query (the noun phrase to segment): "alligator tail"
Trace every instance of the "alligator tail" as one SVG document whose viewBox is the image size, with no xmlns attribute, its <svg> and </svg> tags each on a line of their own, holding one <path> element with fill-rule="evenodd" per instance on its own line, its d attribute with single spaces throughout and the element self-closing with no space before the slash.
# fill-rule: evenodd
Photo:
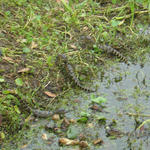
<svg viewBox="0 0 150 150">
<path fill-rule="evenodd" d="M 125 62 L 127 65 L 128 63 L 127 59 L 123 56 L 121 55 L 123 54 L 121 54 L 117 51 L 114 49 L 113 49 L 112 53 L 118 57 L 119 59 L 120 57 L 120 60 Z"/>
<path fill-rule="evenodd" d="M 76 76 L 71 65 L 69 64 L 67 64 L 67 67 L 69 75 L 73 78 L 73 80 L 78 87 L 86 91 L 91 92 L 95 92 L 95 90 L 93 89 L 88 88 L 81 85 L 78 78 Z"/>
<path fill-rule="evenodd" d="M 99 45 L 100 50 L 101 49 L 105 49 L 104 50 L 108 52 L 106 53 L 111 53 L 115 55 L 116 56 L 121 59 L 121 61 L 125 62 L 128 66 L 129 65 L 128 60 L 119 52 L 115 49 L 107 45 Z"/>
</svg>

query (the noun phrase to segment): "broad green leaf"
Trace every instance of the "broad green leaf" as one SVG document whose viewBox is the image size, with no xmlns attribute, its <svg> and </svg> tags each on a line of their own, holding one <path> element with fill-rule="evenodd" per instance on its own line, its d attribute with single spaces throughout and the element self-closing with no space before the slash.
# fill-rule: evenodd
<svg viewBox="0 0 150 150">
<path fill-rule="evenodd" d="M 4 132 L 0 132 L 0 135 L 1 139 L 5 139 L 5 135 Z"/>
<path fill-rule="evenodd" d="M 23 85 L 23 80 L 21 78 L 17 78 L 15 81 L 16 85 L 21 86 Z"/>
<path fill-rule="evenodd" d="M 41 17 L 42 16 L 38 15 L 34 18 L 38 21 L 40 21 Z"/>
<path fill-rule="evenodd" d="M 31 50 L 29 48 L 25 47 L 24 49 L 23 47 L 23 52 L 26 53 L 30 53 Z"/>
<path fill-rule="evenodd" d="M 5 79 L 1 77 L 0 78 L 0 83 L 5 82 Z"/>
<path fill-rule="evenodd" d="M 82 123 L 86 123 L 88 120 L 88 118 L 86 117 L 82 117 L 76 121 L 78 121 L 78 122 Z"/>
<path fill-rule="evenodd" d="M 90 115 L 90 114 L 86 112 L 82 112 L 80 113 L 82 117 L 89 117 Z"/>
<path fill-rule="evenodd" d="M 52 67 L 53 66 L 52 57 L 53 56 L 48 56 L 47 59 L 47 63 L 49 67 Z"/>
<path fill-rule="evenodd" d="M 17 113 L 20 114 L 20 110 L 19 109 L 16 104 L 14 107 L 14 108 Z"/>
<path fill-rule="evenodd" d="M 112 19 L 111 24 L 113 27 L 117 27 L 120 23 L 120 21 L 114 20 L 113 21 Z"/>
<path fill-rule="evenodd" d="M 15 99 L 15 96 L 14 96 L 10 94 L 9 93 L 6 97 L 8 98 L 6 99 Z"/>
<path fill-rule="evenodd" d="M 93 97 L 92 102 L 94 102 L 101 105 L 102 103 L 106 103 L 107 101 L 107 99 L 103 97 L 96 97 L 98 98 L 94 98 Z"/>
<path fill-rule="evenodd" d="M 116 4 L 117 0 L 112 0 L 112 3 L 115 4 Z"/>
<path fill-rule="evenodd" d="M 12 92 L 8 90 L 7 90 L 3 90 L 2 93 L 4 94 L 8 94 Z"/>
</svg>

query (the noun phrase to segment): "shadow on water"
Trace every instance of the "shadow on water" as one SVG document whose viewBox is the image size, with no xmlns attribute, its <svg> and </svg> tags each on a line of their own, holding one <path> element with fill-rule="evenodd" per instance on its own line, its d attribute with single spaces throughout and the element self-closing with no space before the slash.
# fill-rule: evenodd
<svg viewBox="0 0 150 150">
<path fill-rule="evenodd" d="M 57 133 L 50 130 L 45 130 L 45 125 L 49 124 L 52 127 L 56 123 L 50 118 L 46 120 L 41 119 L 37 122 L 33 123 L 31 127 L 30 132 L 24 134 L 26 138 L 27 136 L 29 140 L 22 142 L 26 144 L 20 149 L 25 150 L 31 150 L 35 149 L 42 150 L 49 150 L 47 149 L 56 150 L 60 149 L 65 150 L 76 150 L 80 148 L 77 146 L 60 146 L 58 141 L 60 137 L 68 137 L 68 130 L 75 129 L 76 134 L 75 139 L 83 138 L 84 140 L 88 142 L 89 147 L 84 149 L 97 150 L 133 150 L 142 149 L 146 150 L 149 149 L 150 145 L 149 146 L 150 141 L 149 137 L 150 133 L 150 128 L 146 122 L 139 130 L 138 128 L 141 124 L 150 117 L 150 109 L 149 110 L 150 102 L 150 62 L 148 62 L 144 65 L 137 64 L 128 66 L 122 63 L 118 65 L 112 67 L 109 70 L 105 71 L 103 77 L 101 76 L 102 72 L 99 72 L 99 81 L 95 81 L 95 84 L 99 86 L 99 87 L 96 93 L 81 93 L 80 95 L 71 97 L 68 101 L 68 106 L 73 110 L 65 114 L 65 118 L 70 119 L 77 119 L 81 118 L 81 112 L 88 114 L 88 121 L 85 123 L 76 123 L 69 125 L 66 130 L 67 134 L 60 134 L 59 131 Z M 96 108 L 100 106 L 97 104 L 93 104 L 92 101 L 93 96 L 96 97 L 104 97 L 107 101 L 104 105 L 98 109 Z M 102 139 L 103 143 L 94 145 L 93 142 L 98 139 Z M 74 105 L 75 100 L 77 103 Z M 146 117 L 147 114 L 149 117 Z M 46 135 L 44 140 L 44 136 Z"/>
</svg>

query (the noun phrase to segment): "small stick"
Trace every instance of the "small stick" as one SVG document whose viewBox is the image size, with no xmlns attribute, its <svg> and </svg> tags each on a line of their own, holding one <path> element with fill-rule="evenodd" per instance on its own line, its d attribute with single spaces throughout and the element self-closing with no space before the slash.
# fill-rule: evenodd
<svg viewBox="0 0 150 150">
<path fill-rule="evenodd" d="M 0 15 L 4 17 L 5 15 L 1 12 L 0 11 Z"/>
<path fill-rule="evenodd" d="M 150 114 L 141 114 L 129 113 L 130 112 L 126 113 L 127 115 L 132 116 L 136 116 L 139 117 L 137 116 L 144 117 L 150 117 Z"/>
</svg>

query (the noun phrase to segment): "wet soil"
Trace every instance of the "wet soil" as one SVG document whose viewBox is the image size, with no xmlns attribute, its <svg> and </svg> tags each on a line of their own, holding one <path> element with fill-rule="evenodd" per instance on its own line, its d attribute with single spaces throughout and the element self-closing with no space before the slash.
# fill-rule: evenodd
<svg viewBox="0 0 150 150">
<path fill-rule="evenodd" d="M 148 122 L 141 127 L 143 128 L 138 128 L 145 120 L 149 119 L 150 115 L 150 79 L 149 75 L 150 71 L 150 64 L 148 60 L 143 66 L 142 63 L 132 64 L 129 66 L 123 63 L 118 64 L 113 66 L 107 70 L 98 73 L 98 80 L 93 81 L 93 86 L 96 85 L 98 86 L 97 92 L 93 93 L 89 93 L 82 91 L 78 94 L 61 99 L 62 107 L 64 102 L 68 105 L 66 109 L 72 110 L 62 116 L 56 122 L 50 117 L 46 119 L 37 119 L 32 121 L 30 129 L 24 132 L 24 139 L 21 140 L 20 146 L 19 146 L 21 150 L 49 150 L 47 149 L 56 150 L 75 150 L 80 149 L 101 150 L 113 150 L 111 149 L 120 150 L 126 150 L 143 149 L 145 150 L 149 148 L 149 135 L 150 135 Z M 72 138 L 68 135 L 69 131 L 76 133 L 73 138 L 76 139 L 87 141 L 89 147 L 83 148 L 79 147 L 78 145 L 74 146 L 65 146 L 59 145 L 59 139 L 63 137 Z M 106 99 L 106 103 L 100 105 L 92 102 L 93 97 L 102 97 Z M 84 122 L 77 121 L 83 117 L 83 111 L 87 116 L 87 121 L 83 123 Z M 63 124 L 64 119 L 71 120 L 71 119 L 76 121 L 74 123 Z M 92 143 L 98 139 L 100 139 L 104 142 L 97 144 Z M 149 56 L 147 58 L 149 61 Z"/>
</svg>

